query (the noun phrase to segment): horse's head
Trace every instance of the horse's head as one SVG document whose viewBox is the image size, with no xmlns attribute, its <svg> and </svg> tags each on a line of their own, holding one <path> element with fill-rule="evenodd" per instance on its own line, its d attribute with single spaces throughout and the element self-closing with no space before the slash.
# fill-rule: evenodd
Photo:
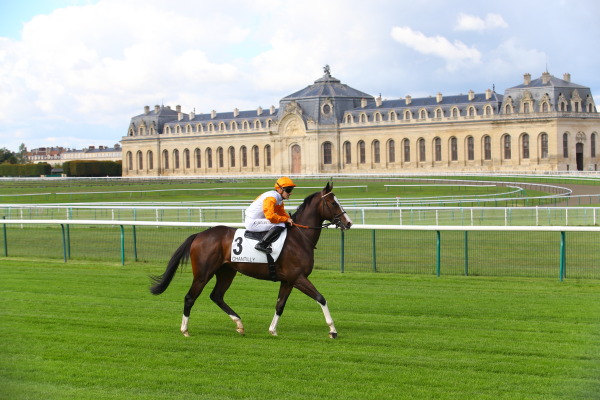
<svg viewBox="0 0 600 400">
<path fill-rule="evenodd" d="M 321 192 L 321 203 L 322 205 L 321 209 L 322 217 L 336 225 L 339 229 L 346 230 L 351 228 L 352 222 L 350 218 L 341 205 L 334 193 L 332 192 L 333 184 L 327 183 L 326 187 Z"/>
</svg>

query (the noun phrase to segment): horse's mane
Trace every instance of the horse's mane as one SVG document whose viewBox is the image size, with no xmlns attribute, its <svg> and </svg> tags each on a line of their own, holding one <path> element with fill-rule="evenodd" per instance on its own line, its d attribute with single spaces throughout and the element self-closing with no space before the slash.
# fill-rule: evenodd
<svg viewBox="0 0 600 400">
<path fill-rule="evenodd" d="M 295 220 L 297 216 L 301 215 L 302 213 L 305 209 L 307 205 L 311 202 L 312 198 L 316 196 L 320 192 L 316 192 L 306 197 L 303 202 L 296 210 L 291 216 L 291 218 Z"/>
</svg>

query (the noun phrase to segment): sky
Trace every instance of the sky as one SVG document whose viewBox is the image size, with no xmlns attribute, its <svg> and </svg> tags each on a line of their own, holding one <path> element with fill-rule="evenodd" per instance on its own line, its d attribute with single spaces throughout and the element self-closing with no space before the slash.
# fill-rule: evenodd
<svg viewBox="0 0 600 400">
<path fill-rule="evenodd" d="M 600 105 L 600 0 L 473 1 L 469 0 L 304 0 L 300 1 L 260 0 L 0 0 L 0 146 L 16 152 L 23 142 L 29 149 L 52 146 L 81 149 L 93 145 L 114 146 L 126 134 L 131 118 L 142 113 L 145 105 L 181 106 L 184 112 L 204 113 L 277 107 L 280 99 L 310 85 L 323 76 L 323 67 L 329 64 L 332 76 L 353 88 L 386 99 L 457 94 L 495 89 L 499 93 L 522 83 L 525 72 L 537 79 L 546 70 L 558 78 L 570 72 L 572 82 L 591 88 L 596 104 Z"/>
</svg>

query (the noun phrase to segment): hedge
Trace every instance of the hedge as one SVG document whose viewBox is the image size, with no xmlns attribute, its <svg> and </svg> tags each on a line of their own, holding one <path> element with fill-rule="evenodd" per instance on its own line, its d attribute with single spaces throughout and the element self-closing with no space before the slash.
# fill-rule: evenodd
<svg viewBox="0 0 600 400">
<path fill-rule="evenodd" d="M 63 164 L 63 171 L 67 176 L 78 177 L 93 177 L 116 176 L 122 176 L 122 165 L 121 161 L 90 161 L 76 160 L 74 161 L 68 161 Z"/>
<path fill-rule="evenodd" d="M 12 164 L 4 163 L 0 165 L 0 176 L 11 177 L 38 177 L 42 175 L 50 175 L 52 167 L 48 163 L 28 164 Z"/>
</svg>

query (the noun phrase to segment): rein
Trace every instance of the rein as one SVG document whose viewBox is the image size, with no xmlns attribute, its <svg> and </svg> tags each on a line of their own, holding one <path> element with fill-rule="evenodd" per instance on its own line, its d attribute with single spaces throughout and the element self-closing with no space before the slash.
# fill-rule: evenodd
<svg viewBox="0 0 600 400">
<path fill-rule="evenodd" d="M 341 216 L 346 212 L 342 210 L 342 212 L 334 216 L 334 217 L 330 220 L 334 222 L 323 223 L 320 227 L 314 227 L 298 224 L 294 222 L 293 221 L 291 225 L 302 229 L 322 229 L 327 228 L 332 225 L 334 225 L 338 226 L 339 218 Z M 309 241 L 309 240 L 304 234 L 301 229 L 300 232 L 302 236 L 303 236 L 305 240 Z M 333 192 L 330 192 L 320 197 L 322 198 L 322 199 L 332 193 Z M 311 244 L 315 250 L 316 248 L 316 243 Z M 327 203 L 327 202 L 323 201 L 323 209 Z"/>
</svg>

